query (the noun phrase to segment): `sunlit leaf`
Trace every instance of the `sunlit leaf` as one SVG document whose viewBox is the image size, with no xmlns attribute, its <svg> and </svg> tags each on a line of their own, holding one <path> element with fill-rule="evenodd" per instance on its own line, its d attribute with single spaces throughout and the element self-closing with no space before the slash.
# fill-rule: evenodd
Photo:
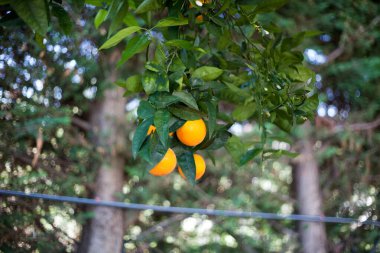
<svg viewBox="0 0 380 253">
<path fill-rule="evenodd" d="M 180 18 L 168 17 L 169 18 L 162 19 L 159 21 L 155 27 L 160 28 L 158 27 L 163 27 L 176 26 L 187 25 L 188 23 L 188 19 L 184 18 Z"/>
<path fill-rule="evenodd" d="M 197 78 L 201 79 L 205 81 L 211 81 L 217 79 L 223 72 L 223 70 L 216 67 L 208 66 L 203 66 L 201 67 L 196 69 L 192 74 L 192 78 Z"/>
<path fill-rule="evenodd" d="M 137 26 L 133 26 L 131 27 L 125 28 L 121 30 L 118 32 L 104 43 L 99 49 L 107 49 L 116 45 L 121 41 L 132 34 L 142 29 L 142 28 Z"/>
</svg>

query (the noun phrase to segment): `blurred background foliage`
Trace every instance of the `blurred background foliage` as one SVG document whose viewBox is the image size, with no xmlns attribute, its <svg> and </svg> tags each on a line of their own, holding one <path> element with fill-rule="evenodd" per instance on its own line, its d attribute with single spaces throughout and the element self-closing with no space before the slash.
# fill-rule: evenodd
<svg viewBox="0 0 380 253">
<path fill-rule="evenodd" d="M 22 26 L 14 28 L 18 33 L 0 26 L 0 188 L 7 189 L 84 197 L 93 197 L 95 172 L 94 167 L 100 159 L 90 141 L 88 114 L 93 104 L 111 84 L 106 81 L 106 72 L 102 68 L 102 56 L 97 49 L 100 44 L 99 34 L 88 20 L 92 20 L 96 13 L 93 7 L 88 5 L 83 9 L 70 9 L 74 24 L 70 37 L 56 32 L 58 28 L 49 31 L 43 47 L 34 41 L 33 35 Z M 310 1 L 291 0 L 276 13 L 260 17 L 264 23 L 274 21 L 288 34 L 306 30 L 321 30 L 322 34 L 306 41 L 300 46 L 309 65 L 316 73 L 316 87 L 320 100 L 316 118 L 309 128 L 301 127 L 295 129 L 290 136 L 268 125 L 267 130 L 278 136 L 275 140 L 269 139 L 269 143 L 274 149 L 297 150 L 298 141 L 307 135 L 313 145 L 313 153 L 318 162 L 324 214 L 329 216 L 358 217 L 363 220 L 379 218 L 379 177 L 380 136 L 379 132 L 380 88 L 379 82 L 380 72 L 380 5 L 375 1 L 346 1 L 342 0 Z M 207 160 L 208 169 L 205 176 L 194 188 L 176 173 L 164 178 L 150 178 L 141 162 L 129 161 L 125 167 L 126 180 L 119 197 L 121 201 L 172 206 L 197 207 L 285 213 L 298 213 L 295 195 L 292 158 L 256 159 L 239 168 L 223 149 L 215 153 L 216 161 Z M 196 215 L 190 216 L 161 214 L 146 210 L 141 212 L 125 211 L 128 228 L 124 237 L 125 252 L 298 252 L 300 248 L 297 226 L 295 222 L 209 217 Z M 93 215 L 84 206 L 50 203 L 38 200 L 8 198 L 0 203 L 0 252 L 74 252 L 80 239 L 82 225 Z M 374 252 L 380 232 L 369 226 L 327 224 L 328 252 Z M 246 140 L 257 141 L 261 133 L 257 125 L 245 124 L 234 124 L 231 131 Z M 137 99 L 130 97 L 126 106 L 125 122 L 136 120 Z"/>
</svg>

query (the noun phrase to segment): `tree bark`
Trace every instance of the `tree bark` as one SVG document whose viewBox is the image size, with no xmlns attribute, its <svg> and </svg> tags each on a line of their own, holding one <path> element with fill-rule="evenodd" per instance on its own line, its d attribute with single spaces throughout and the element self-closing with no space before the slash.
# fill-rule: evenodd
<svg viewBox="0 0 380 253">
<path fill-rule="evenodd" d="M 92 104 L 90 112 L 90 121 L 92 128 L 92 140 L 101 161 L 97 173 L 94 194 L 94 198 L 98 200 L 117 201 L 117 194 L 122 192 L 125 161 L 126 140 L 125 113 L 125 108 L 126 100 L 123 96 L 123 89 L 112 86 L 111 88 L 105 90 L 101 98 Z M 123 219 L 123 212 L 121 209 L 99 206 L 92 209 L 94 216 L 83 229 L 81 244 L 78 249 L 78 252 L 91 253 L 119 253 L 122 251 L 124 228 Z M 107 60 L 109 72 L 106 79 L 109 84 L 113 83 L 117 80 L 118 74 L 114 66 L 115 60 L 119 57 L 116 55 L 111 55 Z"/>
<path fill-rule="evenodd" d="M 299 213 L 306 215 L 323 215 L 322 204 L 322 200 L 319 182 L 319 174 L 318 165 L 314 155 L 312 142 L 308 133 L 300 140 L 301 151 L 299 157 L 295 161 L 294 171 L 296 192 Z M 326 233 L 324 224 L 315 222 L 300 222 L 299 231 L 302 248 L 304 253 L 326 253 Z M 309 125 L 305 125 L 306 132 L 312 127 Z"/>
</svg>

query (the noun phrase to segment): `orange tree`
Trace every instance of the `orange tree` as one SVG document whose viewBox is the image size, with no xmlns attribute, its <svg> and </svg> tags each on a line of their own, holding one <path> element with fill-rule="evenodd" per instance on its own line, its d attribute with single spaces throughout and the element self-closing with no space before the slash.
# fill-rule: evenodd
<svg viewBox="0 0 380 253">
<path fill-rule="evenodd" d="M 100 47 L 101 50 L 110 50 L 117 45 L 125 45 L 118 66 L 120 67 L 137 54 L 145 56 L 144 71 L 133 73 L 125 80 L 119 80 L 116 84 L 125 88 L 125 95 L 137 94 L 143 97 L 137 111 L 139 123 L 133 138 L 132 151 L 134 157 L 138 156 L 148 162 L 150 170 L 159 163 L 170 148 L 174 151 L 177 162 L 183 173 L 191 182 L 195 182 L 196 172 L 194 154 L 201 149 L 212 158 L 212 151 L 225 146 L 238 164 L 243 165 L 257 156 L 265 158 L 285 152 L 268 149 L 265 144 L 268 133 L 265 125 L 273 124 L 285 131 L 289 131 L 294 124 L 300 124 L 312 117 L 318 102 L 317 94 L 313 94 L 314 73 L 303 65 L 303 55 L 297 48 L 305 37 L 316 35 L 316 31 L 307 31 L 291 35 L 286 34 L 274 23 L 262 18 L 265 13 L 274 11 L 285 4 L 286 0 L 271 0 L 267 1 L 251 0 L 128 0 L 85 0 L 86 4 L 96 6 L 99 10 L 94 20 L 96 28 L 104 23 L 107 27 L 107 37 Z M 36 40 L 41 41 L 48 28 L 48 24 L 51 16 L 56 17 L 63 31 L 69 33 L 70 29 L 69 15 L 62 6 L 62 1 L 46 1 L 42 0 L 22 1 L 12 1 L 2 0 L 1 4 L 9 4 L 16 12 L 36 33 Z M 247 143 L 235 137 L 228 131 L 233 123 L 246 121 L 259 123 L 262 130 L 260 141 Z M 206 126 L 205 137 L 199 125 L 188 132 L 180 130 L 184 125 L 200 119 Z M 72 1 L 72 5 L 82 5 L 84 1 Z M 157 129 L 147 134 L 152 125 Z M 219 110 L 220 105 L 227 109 Z M 177 135 L 168 134 L 177 131 Z"/>
</svg>

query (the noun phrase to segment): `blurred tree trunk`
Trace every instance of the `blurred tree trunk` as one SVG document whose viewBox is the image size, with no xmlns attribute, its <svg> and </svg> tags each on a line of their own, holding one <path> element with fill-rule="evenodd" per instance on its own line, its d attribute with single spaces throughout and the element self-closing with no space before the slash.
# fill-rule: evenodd
<svg viewBox="0 0 380 253">
<path fill-rule="evenodd" d="M 311 126 L 307 122 L 303 128 L 305 134 L 299 142 L 300 146 L 300 155 L 295 161 L 294 170 L 296 193 L 299 213 L 306 215 L 323 215 L 322 204 L 322 200 L 319 182 L 319 174 L 318 165 L 313 152 L 313 143 L 310 136 Z M 299 230 L 302 247 L 304 253 L 326 253 L 326 233 L 324 223 L 310 222 L 300 222 Z"/>
<path fill-rule="evenodd" d="M 117 193 L 122 192 L 123 182 L 123 172 L 125 164 L 126 137 L 125 116 L 125 105 L 126 101 L 121 88 L 112 87 L 104 91 L 100 99 L 92 104 L 91 111 L 90 120 L 93 130 L 93 142 L 100 157 L 100 162 L 95 183 L 94 198 L 100 200 L 113 201 L 117 201 Z M 98 253 L 120 253 L 122 248 L 124 231 L 123 220 L 123 212 L 121 209 L 105 207 L 95 207 L 92 209 L 94 216 L 88 224 L 83 228 L 81 245 L 79 247 L 78 252 Z M 116 50 L 110 55 L 100 59 L 102 63 L 108 64 L 106 82 L 111 84 L 117 79 L 118 75 L 115 64 L 121 53 Z"/>
</svg>

